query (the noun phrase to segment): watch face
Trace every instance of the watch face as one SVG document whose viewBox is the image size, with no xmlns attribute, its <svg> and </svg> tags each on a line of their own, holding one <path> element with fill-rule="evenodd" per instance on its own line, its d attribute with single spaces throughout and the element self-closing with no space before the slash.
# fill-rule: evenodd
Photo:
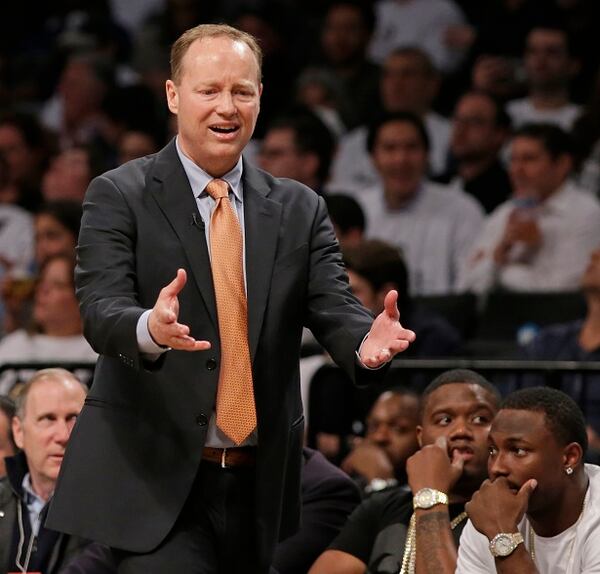
<svg viewBox="0 0 600 574">
<path fill-rule="evenodd" d="M 434 505 L 434 492 L 430 489 L 422 489 L 418 494 L 417 501 L 418 505 L 423 508 L 428 508 Z"/>
<path fill-rule="evenodd" d="M 495 551 L 499 556 L 506 556 L 510 554 L 514 548 L 514 544 L 510 537 L 505 535 L 500 535 L 496 540 L 494 545 Z"/>
</svg>

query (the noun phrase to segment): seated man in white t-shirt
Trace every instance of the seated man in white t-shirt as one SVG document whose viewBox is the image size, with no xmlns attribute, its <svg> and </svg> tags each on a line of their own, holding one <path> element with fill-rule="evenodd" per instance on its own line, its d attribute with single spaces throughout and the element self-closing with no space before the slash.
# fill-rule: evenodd
<svg viewBox="0 0 600 574">
<path fill-rule="evenodd" d="M 570 397 L 558 390 L 541 387 L 518 390 L 506 398 L 494 420 L 489 434 L 490 454 L 488 465 L 490 479 L 485 481 L 466 507 L 470 519 L 462 532 L 456 574 L 483 574 L 487 573 L 512 574 L 572 574 L 600 572 L 600 467 L 583 463 L 587 445 L 585 422 L 580 409 Z"/>
</svg>

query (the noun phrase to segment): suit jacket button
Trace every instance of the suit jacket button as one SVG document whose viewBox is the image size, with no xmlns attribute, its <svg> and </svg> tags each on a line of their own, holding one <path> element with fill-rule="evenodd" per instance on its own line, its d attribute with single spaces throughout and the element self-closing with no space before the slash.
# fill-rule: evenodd
<svg viewBox="0 0 600 574">
<path fill-rule="evenodd" d="M 208 422 L 208 419 L 206 415 L 202 413 L 196 416 L 196 424 L 199 426 L 206 426 Z"/>
<path fill-rule="evenodd" d="M 209 358 L 206 362 L 206 369 L 209 371 L 213 371 L 215 370 L 217 366 L 217 362 L 215 358 Z"/>
</svg>

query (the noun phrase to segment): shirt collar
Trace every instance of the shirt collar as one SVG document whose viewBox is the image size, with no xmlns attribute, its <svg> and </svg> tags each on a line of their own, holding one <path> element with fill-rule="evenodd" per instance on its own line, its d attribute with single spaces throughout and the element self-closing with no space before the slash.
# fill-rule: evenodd
<svg viewBox="0 0 600 574">
<path fill-rule="evenodd" d="M 36 505 L 40 507 L 45 506 L 46 502 L 34 491 L 32 486 L 30 473 L 27 473 L 24 477 L 22 482 L 23 496 L 25 503 L 28 507 Z"/>
<path fill-rule="evenodd" d="M 573 184 L 567 180 L 561 185 L 559 189 L 550 196 L 543 204 L 543 209 L 550 211 L 568 211 L 570 202 L 569 196 L 572 189 L 573 191 Z"/>
<path fill-rule="evenodd" d="M 175 142 L 178 155 L 196 198 L 207 195 L 205 189 L 208 183 L 214 178 L 205 171 L 187 156 L 180 147 L 178 136 Z M 243 202 L 242 186 L 241 181 L 243 170 L 243 162 L 241 156 L 233 169 L 220 178 L 224 180 L 228 183 L 236 198 L 239 202 Z"/>
</svg>

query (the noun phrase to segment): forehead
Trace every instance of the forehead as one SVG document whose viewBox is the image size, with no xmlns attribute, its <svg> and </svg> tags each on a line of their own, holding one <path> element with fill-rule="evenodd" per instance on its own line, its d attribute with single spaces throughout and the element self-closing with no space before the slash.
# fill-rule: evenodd
<svg viewBox="0 0 600 574">
<path fill-rule="evenodd" d="M 487 390 L 477 384 L 471 383 L 459 383 L 446 384 L 440 387 L 435 390 L 427 397 L 424 412 L 425 417 L 435 412 L 442 410 L 470 410 L 478 408 L 487 408 L 494 412 L 496 411 L 493 398 Z"/>
<path fill-rule="evenodd" d="M 527 41 L 528 47 L 555 47 L 566 48 L 566 37 L 564 33 L 559 30 L 543 29 L 535 29 L 530 32 Z"/>
<path fill-rule="evenodd" d="M 385 123 L 381 125 L 377 133 L 376 142 L 395 140 L 394 141 L 416 141 L 421 142 L 421 138 L 416 126 L 407 121 L 397 120 Z"/>
<path fill-rule="evenodd" d="M 503 440 L 524 440 L 530 442 L 542 442 L 545 444 L 555 444 L 555 439 L 547 425 L 544 412 L 513 409 L 501 409 L 494 419 L 492 425 L 490 432 L 490 438 L 496 441 Z"/>
<path fill-rule="evenodd" d="M 511 154 L 520 153 L 526 153 L 550 157 L 543 144 L 541 141 L 535 138 L 527 136 L 516 136 L 511 143 Z"/>
<path fill-rule="evenodd" d="M 79 384 L 70 381 L 50 379 L 43 379 L 38 382 L 34 383 L 28 394 L 25 405 L 25 413 L 33 415 L 45 411 L 53 411 L 67 408 L 71 408 L 74 402 L 81 406 L 85 397 L 85 393 Z"/>
<path fill-rule="evenodd" d="M 374 419 L 389 419 L 403 417 L 415 417 L 418 406 L 418 397 L 408 394 L 404 395 L 388 393 L 384 393 L 376 402 L 371 411 L 369 418 Z"/>
<path fill-rule="evenodd" d="M 258 79 L 258 62 L 254 53 L 246 43 L 240 40 L 235 40 L 226 36 L 214 36 L 195 40 L 189 47 L 182 59 L 182 65 L 183 77 L 188 71 L 195 74 L 210 75 L 216 72 L 227 73 L 233 73 L 244 76 L 248 76 L 253 80 Z"/>
<path fill-rule="evenodd" d="M 476 113 L 479 115 L 484 115 L 487 117 L 492 117 L 495 113 L 495 105 L 489 98 L 481 94 L 469 94 L 462 97 L 458 103 L 456 111 L 460 113 Z"/>
</svg>

